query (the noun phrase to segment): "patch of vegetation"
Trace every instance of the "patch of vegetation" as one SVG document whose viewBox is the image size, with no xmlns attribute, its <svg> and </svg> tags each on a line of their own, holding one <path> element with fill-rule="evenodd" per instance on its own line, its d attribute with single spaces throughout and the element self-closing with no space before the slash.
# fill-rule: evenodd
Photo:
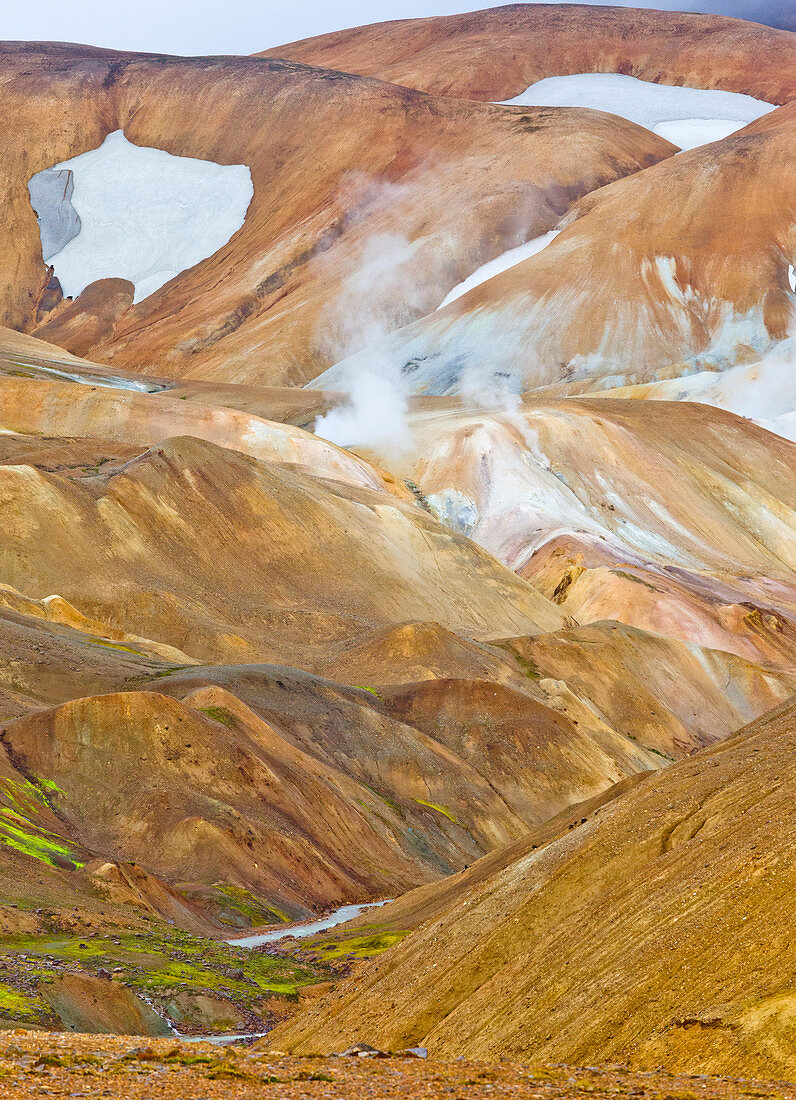
<svg viewBox="0 0 796 1100">
<path fill-rule="evenodd" d="M 215 721 L 229 728 L 234 728 L 237 723 L 236 716 L 226 708 L 218 706 L 209 706 L 211 707 L 198 708 L 199 711 Z"/>
<path fill-rule="evenodd" d="M 129 646 L 119 643 L 115 643 L 108 640 L 96 637 L 89 637 L 87 640 L 92 644 L 106 648 L 128 653 L 141 657 L 146 657 L 147 655 Z"/>
<path fill-rule="evenodd" d="M 135 678 L 135 683 L 144 683 L 148 681 L 170 676 L 172 674 L 194 666 L 186 665 L 181 665 L 177 666 L 171 666 L 167 668 L 158 670 Z"/>
<path fill-rule="evenodd" d="M 448 807 L 418 798 L 412 800 L 421 805 L 434 810 L 440 813 L 453 823 L 460 827 L 463 827 Z"/>
<path fill-rule="evenodd" d="M 85 863 L 76 854 L 65 838 L 37 823 L 35 819 L 43 808 L 51 808 L 46 792 L 61 793 L 57 785 L 49 781 L 38 779 L 34 782 L 13 780 L 4 776 L 0 780 L 0 798 L 7 804 L 0 807 L 0 842 L 23 854 L 52 866 L 75 869 Z"/>
<path fill-rule="evenodd" d="M 255 1075 L 250 1072 L 232 1064 L 219 1064 L 217 1067 L 209 1071 L 206 1075 L 209 1080 L 227 1080 L 232 1079 L 244 1081 L 259 1082 L 261 1077 Z"/>
<path fill-rule="evenodd" d="M 407 931 L 379 931 L 375 933 L 338 940 L 331 940 L 312 944 L 312 950 L 317 953 L 325 960 L 333 960 L 349 958 L 370 958 L 382 953 L 403 940 L 410 933 Z"/>
<path fill-rule="evenodd" d="M 83 865 L 61 836 L 35 825 L 4 807 L 0 810 L 0 842 L 23 854 L 52 866 L 68 869 L 75 869 Z"/>
<path fill-rule="evenodd" d="M 0 983 L 0 1017 L 6 1021 L 12 1021 L 27 1024 L 36 1024 L 44 1022 L 51 1016 L 51 1011 L 48 1005 L 34 994 L 24 991 L 6 983 Z"/>
<path fill-rule="evenodd" d="M 49 802 L 43 788 L 46 781 L 38 780 L 34 783 L 27 780 L 16 781 L 8 777 L 0 777 L 0 797 L 13 809 L 25 816 L 33 815 L 39 812 L 42 806 L 49 807 Z M 56 785 L 52 784 L 53 789 L 60 790 Z"/>
<path fill-rule="evenodd" d="M 175 929 L 152 931 L 108 935 L 22 935 L 0 939 L 0 953 L 20 975 L 20 984 L 13 982 L 13 988 L 20 992 L 23 972 L 25 981 L 46 982 L 63 970 L 65 965 L 77 963 L 87 972 L 100 970 L 113 971 L 115 979 L 152 1001 L 160 1013 L 167 1016 L 167 1005 L 180 993 L 205 993 L 226 998 L 246 1013 L 258 1015 L 264 998 L 275 995 L 294 1000 L 301 987 L 334 979 L 338 974 L 326 960 L 309 961 L 285 955 L 274 955 L 203 938 Z M 13 959 L 25 955 L 24 967 L 15 965 Z"/>
<path fill-rule="evenodd" d="M 49 779 L 33 776 L 30 782 L 41 790 L 48 804 L 49 804 L 49 795 L 54 794 L 65 794 L 64 790 L 56 783 Z"/>
<path fill-rule="evenodd" d="M 404 479 L 404 483 L 421 507 L 432 515 L 436 514 L 426 496 L 416 483 L 409 479 Z"/>
<path fill-rule="evenodd" d="M 217 1057 L 205 1054 L 192 1054 L 184 1053 L 178 1049 L 166 1055 L 163 1059 L 165 1063 L 176 1064 L 187 1066 L 206 1064 L 214 1065 L 218 1061 Z"/>
<path fill-rule="evenodd" d="M 653 747 L 647 746 L 642 746 L 648 751 L 668 761 L 669 762 L 673 762 L 673 758 L 661 751 Z"/>
<path fill-rule="evenodd" d="M 361 785 L 367 789 L 383 802 L 401 818 L 404 819 L 404 814 L 402 808 L 393 800 L 369 784 L 361 780 Z"/>
<path fill-rule="evenodd" d="M 538 680 L 542 677 L 542 672 L 533 660 L 524 656 L 508 643 L 498 643 L 498 647 L 502 649 L 512 656 L 522 670 L 525 676 L 532 680 Z"/>
<path fill-rule="evenodd" d="M 637 584 L 653 592 L 661 593 L 663 589 L 647 581 L 641 577 L 620 569 L 611 569 L 610 571 L 616 576 L 632 583 Z"/>
<path fill-rule="evenodd" d="M 96 1055 L 76 1051 L 61 1054 L 47 1053 L 39 1056 L 33 1064 L 35 1067 L 58 1068 L 71 1068 L 78 1065 L 102 1065 L 101 1060 Z"/>
<path fill-rule="evenodd" d="M 367 686 L 363 685 L 355 685 L 357 691 L 358 690 L 367 692 L 376 698 L 378 701 L 383 702 L 383 698 L 377 690 L 372 687 Z"/>
<path fill-rule="evenodd" d="M 256 925 L 280 923 L 286 923 L 290 921 L 289 915 L 283 911 L 259 898 L 243 888 L 232 885 L 217 885 L 213 888 L 223 897 L 226 904 L 246 919 L 250 925 Z"/>
</svg>

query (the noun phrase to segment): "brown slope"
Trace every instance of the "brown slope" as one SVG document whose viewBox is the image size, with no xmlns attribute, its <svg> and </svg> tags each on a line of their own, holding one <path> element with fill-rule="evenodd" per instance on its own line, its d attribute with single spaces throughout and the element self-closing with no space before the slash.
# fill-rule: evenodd
<svg viewBox="0 0 796 1100">
<path fill-rule="evenodd" d="M 428 924 L 274 1036 L 274 1044 L 287 1049 L 333 1049 L 355 1032 L 387 1048 L 423 1041 L 435 1054 L 493 1056 L 499 1052 L 581 1064 L 620 1060 L 633 1066 L 687 1066 L 694 1072 L 792 1074 L 792 988 L 796 968 L 791 917 L 794 773 L 791 765 L 796 734 L 796 706 L 788 704 L 753 724 L 736 737 L 647 779 L 547 847 L 529 852 L 469 890 L 462 902 Z"/>
<path fill-rule="evenodd" d="M 332 641 L 413 618 L 435 619 L 448 628 L 478 635 L 530 633 L 559 627 L 565 621 L 555 606 L 473 544 L 447 530 L 419 507 L 399 502 L 395 498 L 285 470 L 199 440 L 180 439 L 153 449 L 114 475 L 77 483 L 28 467 L 0 466 L 0 487 L 7 520 L 2 533 L 5 581 L 26 594 L 38 598 L 56 592 L 85 615 L 127 632 L 168 644 L 195 658 L 209 660 L 273 659 L 299 664 L 300 655 L 324 651 Z"/>
<path fill-rule="evenodd" d="M 590 792 L 603 790 L 621 776 L 661 763 L 615 735 L 610 753 L 573 722 L 526 698 L 503 690 L 505 732 L 516 736 L 512 767 L 496 767 L 476 740 L 456 742 L 416 714 L 400 715 L 370 690 L 346 688 L 290 668 L 261 665 L 176 668 L 98 649 L 92 660 L 92 645 L 32 630 L 38 672 L 14 633 L 6 632 L 18 655 L 6 665 L 39 701 L 39 712 L 4 723 L 0 736 L 18 770 L 42 783 L 81 861 L 134 861 L 172 884 L 189 882 L 198 901 L 196 885 L 243 887 L 276 908 L 293 912 L 397 893 L 456 869 L 528 832 L 529 826 Z M 41 709 L 42 702 L 88 689 L 93 681 L 112 693 L 115 680 L 127 690 Z M 37 863 L 20 870 L 34 899 L 43 893 L 35 884 Z M 460 684 L 468 699 L 477 702 L 477 685 Z M 95 871 L 119 893 L 118 873 L 108 875 Z M 481 685 L 494 695 L 498 685 Z"/>
<path fill-rule="evenodd" d="M 293 912 L 332 905 L 357 897 L 402 891 L 447 869 L 448 861 L 460 866 L 485 849 L 522 831 L 487 785 L 460 761 L 415 736 L 415 744 L 405 748 L 406 788 L 414 777 L 417 790 L 427 792 L 421 769 L 445 785 L 458 813 L 474 807 L 468 823 L 479 817 L 484 827 L 480 848 L 463 826 L 439 825 L 433 813 L 404 795 L 400 808 L 331 765 L 323 765 L 288 741 L 227 692 L 213 687 L 194 692 L 184 703 L 153 692 L 131 692 L 87 698 L 3 725 L 3 742 L 24 774 L 41 776 L 56 784 L 50 798 L 84 849 L 112 859 L 134 860 L 170 882 L 233 883 Z M 398 771 L 383 786 L 395 794 L 402 784 Z"/>
<path fill-rule="evenodd" d="M 123 371 L 70 354 L 63 348 L 41 338 L 0 327 L 0 379 L 18 379 L 71 381 L 141 394 L 145 393 L 233 410 L 257 418 L 311 430 L 317 417 L 339 402 L 340 394 L 281 386 L 265 386 L 195 380 L 172 381 L 150 376 L 143 380 L 133 371 Z M 87 401 L 87 393 L 69 395 L 62 390 L 57 402 L 51 402 L 47 413 L 55 419 L 49 423 L 57 430 L 60 418 L 72 404 Z M 102 414 L 104 409 L 112 410 L 106 393 L 106 403 L 93 404 L 98 416 L 91 418 L 97 429 L 104 423 L 110 436 L 117 442 L 120 434 L 120 423 Z M 226 420 L 239 444 L 247 433 L 246 422 L 234 417 Z M 186 417 L 196 434 L 198 423 L 191 411 L 179 407 L 179 418 Z M 7 410 L 15 405 L 13 389 L 4 395 L 0 406 Z M 79 316 L 67 305 L 63 315 Z M 221 428 L 226 418 L 221 412 L 216 418 Z M 36 433 L 43 431 L 44 423 L 40 421 L 35 428 Z M 233 437 L 227 434 L 226 439 L 230 443 Z"/>
<path fill-rule="evenodd" d="M 469 895 L 492 877 L 514 864 L 517 860 L 562 838 L 608 804 L 633 789 L 644 780 L 644 773 L 637 773 L 607 788 L 595 797 L 568 807 L 511 844 L 488 854 L 462 870 L 437 881 L 416 888 L 387 903 L 376 912 L 369 910 L 338 927 L 330 934 L 341 941 L 360 935 L 365 930 L 371 932 L 396 931 L 405 933 L 417 929 L 467 901 Z M 328 933 L 322 933 L 308 941 L 310 945 L 327 941 Z"/>
<path fill-rule="evenodd" d="M 582 111 L 507 110 L 434 98 L 385 83 L 271 59 L 221 58 L 167 58 L 11 43 L 0 51 L 0 127 L 5 153 L 0 189 L 6 206 L 1 321 L 16 328 L 47 324 L 43 331 L 123 367 L 231 381 L 303 382 L 355 347 L 437 305 L 449 289 L 476 266 L 510 246 L 551 228 L 577 196 L 673 153 L 674 146 L 631 123 Z M 250 166 L 255 193 L 242 229 L 221 250 L 119 317 L 109 337 L 92 346 L 98 316 L 93 306 L 87 311 L 85 334 L 74 321 L 41 318 L 40 300 L 49 275 L 42 263 L 37 224 L 28 199 L 27 182 L 33 173 L 99 145 L 109 132 L 122 128 L 132 143 L 164 149 L 174 154 Z"/>
<path fill-rule="evenodd" d="M 181 653 L 98 623 L 83 620 L 77 628 L 60 621 L 46 620 L 43 615 L 25 613 L 9 605 L 6 591 L 0 588 L 0 687 L 4 696 L 0 700 L 0 716 L 12 717 L 86 695 L 110 691 L 175 665 L 192 664 L 192 659 Z M 13 600 L 17 607 L 29 605 L 34 601 Z"/>
<path fill-rule="evenodd" d="M 185 653 L 84 617 L 57 594 L 36 602 L 12 589 L 0 586 L 0 679 L 3 716 L 14 716 L 81 697 L 157 682 L 158 690 L 179 696 L 199 684 L 221 684 L 289 736 L 306 751 L 316 752 L 316 733 L 308 744 L 300 732 L 310 712 L 315 714 L 313 729 L 339 711 L 338 729 L 356 729 L 373 712 L 341 703 L 340 688 L 329 684 L 328 679 L 352 686 L 371 707 L 397 694 L 421 692 L 426 681 L 447 681 L 466 694 L 469 681 L 518 692 L 548 713 L 560 714 L 614 757 L 619 744 L 621 758 L 633 757 L 630 769 L 660 765 L 659 752 L 670 759 L 725 736 L 785 698 L 796 686 L 793 674 L 765 670 L 734 655 L 676 641 L 613 622 L 490 643 L 477 642 L 430 623 L 411 623 L 362 635 L 307 656 L 306 667 L 326 680 L 276 666 L 202 666 L 193 673 L 174 671 L 194 663 Z M 373 745 L 366 741 L 342 754 L 365 763 L 373 757 Z M 341 744 L 335 731 L 322 759 L 341 766 Z M 287 683 L 295 684 L 298 711 L 294 714 Z M 482 771 L 482 761 L 469 756 L 477 771 Z M 383 744 L 383 733 L 376 732 L 373 743 Z"/>
<path fill-rule="evenodd" d="M 403 628 L 377 637 L 439 639 L 438 657 L 456 677 L 436 675 L 421 682 L 380 686 L 417 667 L 408 654 L 373 647 L 369 656 L 371 677 L 353 677 L 351 689 L 292 668 L 262 664 L 180 667 L 148 658 L 143 639 L 128 639 L 125 645 L 7 612 L 0 620 L 0 635 L 9 652 L 0 661 L 0 678 L 16 689 L 19 698 L 6 702 L 7 714 L 16 715 L 95 692 L 153 688 L 199 709 L 235 712 L 241 702 L 298 751 L 376 792 L 390 805 L 401 804 L 411 820 L 422 805 L 456 825 L 451 843 L 426 842 L 448 868 L 478 853 L 626 775 L 656 767 L 725 736 L 793 691 L 796 677 L 767 673 L 731 655 L 688 647 L 612 623 L 486 645 L 472 643 L 427 624 L 425 630 Z M 414 821 L 414 831 L 422 834 L 428 823 Z"/>
<path fill-rule="evenodd" d="M 295 670 L 263 665 L 184 668 L 158 680 L 160 691 L 186 700 L 191 697 L 193 684 L 217 685 L 234 694 L 301 750 L 402 803 L 416 799 L 466 826 L 473 840 L 484 850 L 495 846 L 496 833 L 488 828 L 489 815 L 500 828 L 527 828 L 627 775 L 664 765 L 663 759 L 604 725 L 594 730 L 581 716 L 555 712 L 541 690 L 536 699 L 521 691 L 485 681 L 439 679 L 377 690 L 367 687 L 353 691 Z M 503 803 L 498 806 L 491 795 L 481 795 L 483 806 L 470 805 L 462 794 L 463 784 L 474 785 L 473 771 Z"/>
<path fill-rule="evenodd" d="M 44 315 L 42 324 L 35 326 L 36 338 L 57 344 L 75 355 L 84 355 L 93 347 L 111 336 L 120 318 L 132 306 L 135 287 L 130 281 L 120 278 L 98 280 L 88 285 L 74 301 L 70 299 L 64 300 L 52 311 Z"/>
<path fill-rule="evenodd" d="M 743 92 L 776 104 L 796 98 L 796 42 L 789 32 L 721 16 L 620 7 L 559 4 L 515 4 L 458 15 L 398 20 L 339 31 L 270 49 L 259 55 L 285 58 L 375 77 L 436 94 L 491 101 L 509 100 L 543 77 L 583 72 L 617 72 L 650 81 Z"/>
<path fill-rule="evenodd" d="M 456 393 L 473 386 L 472 374 L 488 392 L 505 373 L 511 375 L 523 391 L 553 384 L 623 385 L 749 362 L 788 334 L 795 302 L 788 281 L 788 266 L 796 257 L 796 194 L 792 162 L 796 109 L 792 104 L 768 115 L 765 125 L 749 127 L 719 142 L 691 150 L 591 194 L 579 202 L 567 220 L 567 227 L 544 250 L 481 284 L 437 312 L 390 335 L 368 351 L 368 364 L 377 352 L 414 393 Z M 364 354 L 325 372 L 317 384 L 338 389 L 341 379 L 364 368 Z"/>
<path fill-rule="evenodd" d="M 655 753 L 676 759 L 723 739 L 796 693 L 796 667 L 776 675 L 731 653 L 685 644 L 614 621 L 593 623 L 576 629 L 553 632 L 536 638 L 510 639 L 505 646 L 532 670 L 542 686 L 551 683 L 544 676 L 563 682 L 576 698 L 582 699 L 611 729 Z"/>
<path fill-rule="evenodd" d="M 487 645 L 460 636 L 432 622 L 408 622 L 354 640 L 331 646 L 325 654 L 321 654 L 313 671 L 344 683 L 374 685 L 399 684 L 437 678 L 477 678 L 517 684 L 522 681 L 522 674 L 511 657 Z"/>
<path fill-rule="evenodd" d="M 615 750 L 618 735 L 635 743 L 636 749 L 674 759 L 724 737 L 773 708 L 796 690 L 793 651 L 784 646 L 784 668 L 774 672 L 730 653 L 671 638 L 614 621 L 600 621 L 580 628 L 555 631 L 536 636 L 478 643 L 447 631 L 432 623 L 410 623 L 335 646 L 311 664 L 310 671 L 349 685 L 367 685 L 385 700 L 404 691 L 422 690 L 431 681 L 485 681 L 517 691 L 567 718 L 610 752 Z"/>
<path fill-rule="evenodd" d="M 575 720 L 569 719 L 523 694 L 492 682 L 465 680 L 433 680 L 392 689 L 384 695 L 390 715 L 428 734 L 466 759 L 471 760 L 517 815 L 532 826 L 542 823 L 567 806 L 586 800 L 631 774 L 664 764 L 620 736 L 595 738 Z"/>
</svg>

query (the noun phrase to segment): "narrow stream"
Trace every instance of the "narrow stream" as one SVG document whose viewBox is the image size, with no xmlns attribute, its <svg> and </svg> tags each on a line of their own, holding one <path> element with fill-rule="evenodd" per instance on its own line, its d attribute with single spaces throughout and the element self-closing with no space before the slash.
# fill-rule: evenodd
<svg viewBox="0 0 796 1100">
<path fill-rule="evenodd" d="M 278 942 L 288 937 L 301 938 L 313 935 L 352 920 L 364 911 L 385 905 L 392 899 L 385 899 L 378 902 L 353 905 L 345 905 L 333 911 L 325 917 L 300 925 L 284 926 L 259 935 L 230 939 L 225 941 L 233 946 L 251 948 L 262 944 Z"/>
<path fill-rule="evenodd" d="M 303 924 L 282 927 L 259 935 L 229 939 L 225 942 L 238 947 L 252 948 L 264 943 L 274 943 L 289 937 L 304 938 L 352 920 L 366 910 L 383 906 L 393 899 L 385 899 L 379 902 L 341 906 L 326 916 Z M 243 1040 L 252 1040 L 263 1037 L 268 1032 L 217 1034 L 207 1034 L 192 1036 L 179 1034 L 179 1038 L 185 1042 L 208 1042 L 216 1044 L 225 1044 Z"/>
<path fill-rule="evenodd" d="M 253 1041 L 259 1038 L 265 1037 L 270 1032 L 251 1032 L 247 1033 L 215 1034 L 197 1035 L 199 1036 L 179 1035 L 180 1041 L 190 1043 L 206 1042 L 218 1045 L 224 1045 L 244 1040 L 248 1040 Z"/>
</svg>

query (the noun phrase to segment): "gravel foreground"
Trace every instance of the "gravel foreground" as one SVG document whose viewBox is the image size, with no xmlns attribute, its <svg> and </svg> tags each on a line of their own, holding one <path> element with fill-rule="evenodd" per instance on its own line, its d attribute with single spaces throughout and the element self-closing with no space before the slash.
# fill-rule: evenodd
<svg viewBox="0 0 796 1100">
<path fill-rule="evenodd" d="M 632 1072 L 618 1066 L 604 1067 L 534 1066 L 511 1063 L 441 1062 L 401 1058 L 380 1059 L 291 1057 L 252 1046 L 219 1047 L 210 1044 L 111 1036 L 57 1034 L 17 1030 L 0 1032 L 0 1098 L 19 1100 L 49 1096 L 205 1100 L 218 1097 L 311 1100 L 341 1100 L 351 1098 L 405 1100 L 409 1097 L 456 1098 L 531 1098 L 565 1100 L 572 1098 L 634 1097 L 646 1100 L 699 1100 L 703 1098 L 770 1097 L 779 1100 L 796 1100 L 796 1084 L 659 1072 Z"/>
</svg>

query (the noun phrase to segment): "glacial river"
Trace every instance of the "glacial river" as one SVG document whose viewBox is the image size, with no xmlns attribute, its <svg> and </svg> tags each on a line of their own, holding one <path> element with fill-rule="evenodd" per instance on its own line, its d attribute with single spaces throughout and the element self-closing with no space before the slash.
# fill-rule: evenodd
<svg viewBox="0 0 796 1100">
<path fill-rule="evenodd" d="M 366 910 L 382 906 L 392 899 L 386 899 L 380 902 L 341 906 L 326 916 L 304 924 L 284 926 L 259 935 L 230 939 L 226 941 L 234 946 L 251 948 L 265 943 L 275 943 L 288 937 L 301 938 L 307 937 L 350 921 Z"/>
</svg>

